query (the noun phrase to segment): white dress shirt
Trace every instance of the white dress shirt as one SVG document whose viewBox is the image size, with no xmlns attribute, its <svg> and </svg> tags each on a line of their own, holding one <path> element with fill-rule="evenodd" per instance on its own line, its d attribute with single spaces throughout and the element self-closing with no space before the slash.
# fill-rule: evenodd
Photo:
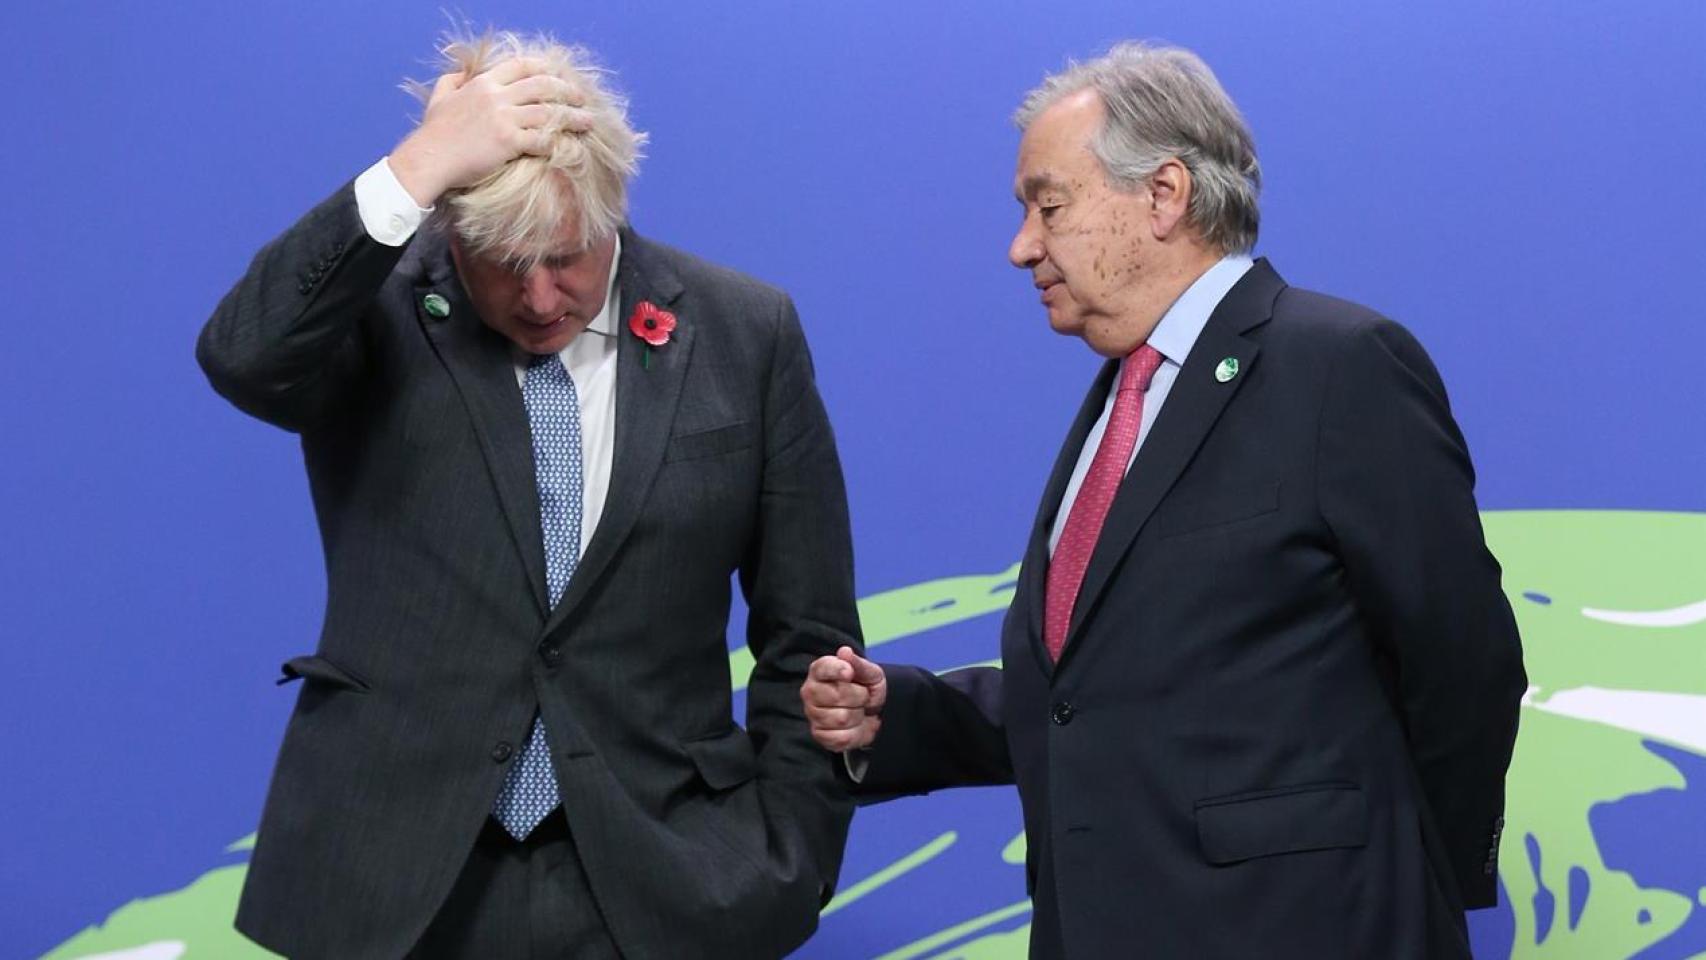
<svg viewBox="0 0 1706 960">
<path fill-rule="evenodd" d="M 615 317 L 620 301 L 616 280 L 622 245 L 618 237 L 611 263 L 604 306 L 583 332 L 576 337 L 558 354 L 573 381 L 580 410 L 583 472 L 581 551 L 583 555 L 598 525 L 607 500 L 614 454 L 617 335 Z M 379 243 L 394 247 L 406 244 L 432 209 L 420 209 L 397 180 L 384 157 L 355 179 L 354 189 L 359 215 L 369 236 Z M 523 383 L 529 355 L 517 348 L 514 353 L 517 384 Z"/>
</svg>

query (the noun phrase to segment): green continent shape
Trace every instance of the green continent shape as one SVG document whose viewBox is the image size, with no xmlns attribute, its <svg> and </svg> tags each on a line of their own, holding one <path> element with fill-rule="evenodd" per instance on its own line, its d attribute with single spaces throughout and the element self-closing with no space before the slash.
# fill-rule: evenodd
<svg viewBox="0 0 1706 960">
<path fill-rule="evenodd" d="M 1678 669 L 1687 664 L 1701 665 L 1706 643 L 1706 622 L 1677 627 L 1636 627 L 1584 617 L 1583 608 L 1630 611 L 1671 609 L 1706 599 L 1706 514 L 1617 511 L 1510 511 L 1483 514 L 1488 544 L 1505 569 L 1504 583 L 1523 635 L 1525 665 L 1540 702 L 1559 690 L 1581 687 L 1706 694 L 1706 668 Z M 1531 590 L 1553 600 L 1546 606 L 1523 598 Z"/>
<path fill-rule="evenodd" d="M 276 957 L 239 934 L 231 924 L 248 864 L 236 864 L 209 871 L 184 888 L 160 896 L 137 899 L 115 911 L 104 923 L 89 927 L 44 956 L 41 960 L 68 960 L 166 942 L 183 943 L 182 960 L 259 960 Z"/>
<path fill-rule="evenodd" d="M 1526 708 L 1507 784 L 1506 828 L 1501 845 L 1500 872 L 1514 913 L 1515 933 L 1511 960 L 1577 960 L 1588 957 L 1622 960 L 1680 928 L 1692 908 L 1688 899 L 1666 890 L 1642 888 L 1635 876 L 1606 867 L 1587 816 L 1590 806 L 1665 787 L 1684 785 L 1674 768 L 1642 747 L 1640 734 Z M 1540 846 L 1540 880 L 1555 899 L 1550 928 L 1540 942 L 1535 898 L 1539 886 L 1523 839 L 1532 833 Z M 1591 891 L 1575 930 L 1566 922 L 1570 910 L 1568 873 L 1573 866 L 1587 871 Z M 1651 912 L 1650 923 L 1641 926 L 1636 919 L 1642 908 Z"/>
<path fill-rule="evenodd" d="M 1600 723 L 1547 713 L 1544 706 L 1552 694 L 1581 687 L 1706 695 L 1706 669 L 1679 669 L 1680 665 L 1701 663 L 1706 646 L 1706 623 L 1669 627 L 1631 626 L 1590 618 L 1582 610 L 1646 611 L 1672 609 L 1706 599 L 1706 514 L 1604 511 L 1515 511 L 1484 514 L 1488 544 L 1505 568 L 1504 582 L 1524 640 L 1524 661 L 1535 693 L 1525 711 L 1507 784 L 1507 823 L 1501 846 L 1501 874 L 1515 914 L 1514 960 L 1563 960 L 1584 957 L 1627 958 L 1679 928 L 1693 907 L 1688 899 L 1668 890 L 1643 888 L 1638 877 L 1606 867 L 1588 819 L 1590 807 L 1663 788 L 1684 786 L 1675 769 L 1642 747 L 1642 734 Z M 1540 944 L 1535 900 L 1538 886 L 1524 840 L 1532 833 L 1541 850 L 1540 880 L 1556 899 L 1551 927 Z M 1568 872 L 1573 865 L 1587 871 L 1591 891 L 1576 929 L 1569 929 Z M 1651 912 L 1650 923 L 1640 925 L 1635 917 L 1643 908 Z M 1546 596 L 1548 605 L 1524 598 L 1528 591 Z"/>
</svg>

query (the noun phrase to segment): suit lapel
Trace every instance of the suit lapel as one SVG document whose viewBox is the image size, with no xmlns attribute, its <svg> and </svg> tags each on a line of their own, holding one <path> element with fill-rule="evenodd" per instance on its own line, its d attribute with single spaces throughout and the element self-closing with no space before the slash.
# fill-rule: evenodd
<svg viewBox="0 0 1706 960">
<path fill-rule="evenodd" d="M 530 430 L 517 380 L 510 341 L 483 324 L 456 274 L 443 233 L 429 230 L 417 238 L 418 262 L 413 292 L 413 307 L 435 350 L 450 373 L 471 416 L 484 458 L 541 614 L 548 610 L 542 539 Z M 449 307 L 447 315 L 438 317 L 424 307 L 425 298 L 434 293 Z"/>
<path fill-rule="evenodd" d="M 1248 379 L 1260 348 L 1242 335 L 1270 319 L 1273 303 L 1284 283 L 1263 258 L 1221 300 L 1193 346 L 1131 468 L 1119 488 L 1097 540 L 1074 608 L 1061 663 L 1073 655 L 1082 627 L 1106 589 L 1114 571 L 1153 512 L 1180 476 L 1230 401 Z M 1224 358 L 1236 359 L 1238 375 L 1223 383 L 1214 374 Z"/>
<path fill-rule="evenodd" d="M 676 311 L 677 324 L 668 343 L 651 349 L 628 329 L 628 320 L 638 303 L 646 301 L 671 310 L 685 289 L 655 247 L 625 227 L 621 231 L 622 253 L 618 268 L 620 311 L 613 317 L 618 346 L 617 354 L 615 448 L 605 510 L 564 594 L 551 614 L 546 631 L 555 630 L 588 594 L 633 528 L 664 456 L 682 391 L 695 333 L 694 317 Z"/>
<path fill-rule="evenodd" d="M 1053 672 L 1054 664 L 1047 652 L 1043 636 L 1047 575 L 1050 559 L 1048 544 L 1061 502 L 1087 436 L 1105 405 L 1107 394 L 1119 369 L 1117 361 L 1107 361 L 1097 375 L 1076 416 L 1051 472 L 1034 521 L 1023 562 L 1019 594 L 1026 606 L 1029 646 L 1045 676 Z"/>
</svg>

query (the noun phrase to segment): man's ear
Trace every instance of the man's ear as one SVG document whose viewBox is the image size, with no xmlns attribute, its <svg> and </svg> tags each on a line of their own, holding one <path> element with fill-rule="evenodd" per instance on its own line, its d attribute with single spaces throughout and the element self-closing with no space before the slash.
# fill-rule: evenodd
<svg viewBox="0 0 1706 960">
<path fill-rule="evenodd" d="M 1149 179 L 1150 203 L 1149 215 L 1152 233 L 1155 239 L 1165 241 L 1184 228 L 1190 199 L 1194 186 L 1190 173 L 1177 158 L 1170 158 L 1161 164 Z"/>
</svg>

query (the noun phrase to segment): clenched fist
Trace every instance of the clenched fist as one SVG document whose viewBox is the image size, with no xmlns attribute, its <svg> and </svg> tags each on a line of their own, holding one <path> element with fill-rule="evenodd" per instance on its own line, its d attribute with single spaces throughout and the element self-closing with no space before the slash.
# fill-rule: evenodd
<svg viewBox="0 0 1706 960">
<path fill-rule="evenodd" d="M 821 657 L 812 663 L 800 693 L 813 738 L 825 749 L 838 752 L 867 747 L 872 743 L 881 725 L 880 713 L 887 696 L 886 678 L 881 667 L 860 656 L 849 647 L 843 646 L 832 656 Z"/>
</svg>

